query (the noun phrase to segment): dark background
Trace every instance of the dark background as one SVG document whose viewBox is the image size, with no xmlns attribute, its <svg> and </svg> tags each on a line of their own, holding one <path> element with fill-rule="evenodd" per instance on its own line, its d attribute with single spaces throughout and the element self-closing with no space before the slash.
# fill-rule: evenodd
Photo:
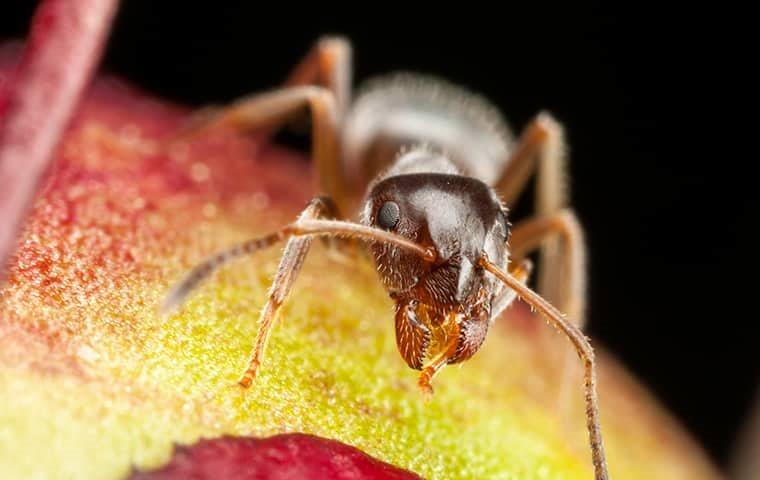
<svg viewBox="0 0 760 480">
<path fill-rule="evenodd" d="M 757 78 L 752 76 L 758 61 L 756 14 L 727 2 L 587 3 L 560 8 L 545 2 L 487 7 L 467 2 L 410 11 L 410 3 L 354 2 L 352 7 L 305 10 L 289 2 L 279 11 L 266 11 L 252 2 L 124 1 L 105 59 L 104 67 L 161 96 L 192 105 L 226 102 L 241 95 L 276 86 L 321 33 L 344 33 L 354 42 L 357 80 L 395 69 L 417 70 L 444 76 L 490 97 L 517 129 L 541 109 L 548 109 L 566 125 L 571 152 L 573 202 L 586 228 L 591 254 L 591 312 L 590 335 L 620 357 L 674 411 L 720 463 L 726 465 L 738 429 L 753 403 L 760 376 L 758 346 L 757 237 L 754 233 L 758 214 Z M 24 35 L 35 1 L 5 1 L 0 9 L 0 38 Z"/>
</svg>

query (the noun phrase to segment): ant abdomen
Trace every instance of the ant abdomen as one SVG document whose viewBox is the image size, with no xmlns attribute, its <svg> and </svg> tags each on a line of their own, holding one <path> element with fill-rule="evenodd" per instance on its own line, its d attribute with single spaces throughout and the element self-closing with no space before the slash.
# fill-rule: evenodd
<svg viewBox="0 0 760 480">
<path fill-rule="evenodd" d="M 480 180 L 489 185 L 494 184 L 508 159 L 513 142 L 513 135 L 499 111 L 480 96 L 438 78 L 408 73 L 399 73 L 371 80 L 360 90 L 343 124 L 343 151 L 347 177 L 352 183 L 365 185 L 393 163 L 399 153 L 422 143 L 446 155 L 462 173 Z"/>
</svg>

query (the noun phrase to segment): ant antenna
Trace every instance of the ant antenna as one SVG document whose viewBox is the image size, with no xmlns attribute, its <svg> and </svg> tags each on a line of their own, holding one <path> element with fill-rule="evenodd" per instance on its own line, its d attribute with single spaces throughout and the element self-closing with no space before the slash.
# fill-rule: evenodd
<svg viewBox="0 0 760 480">
<path fill-rule="evenodd" d="M 182 304 L 190 293 L 202 282 L 222 266 L 230 261 L 271 246 L 290 237 L 313 236 L 336 236 L 348 238 L 355 238 L 366 241 L 390 244 L 396 247 L 417 255 L 427 262 L 434 262 L 438 255 L 433 247 L 424 247 L 402 236 L 383 230 L 351 222 L 331 220 L 300 220 L 284 227 L 278 231 L 262 237 L 251 239 L 222 251 L 212 256 L 195 267 L 171 290 L 160 307 L 159 311 L 162 316 L 166 316 Z"/>
<path fill-rule="evenodd" d="M 574 325 L 566 320 L 564 315 L 546 300 L 510 274 L 489 261 L 483 253 L 478 263 L 482 267 L 500 280 L 533 308 L 539 311 L 555 329 L 566 336 L 573 345 L 584 365 L 584 381 L 587 422 L 596 480 L 608 480 L 606 465 L 605 454 L 602 441 L 596 385 L 596 369 L 593 349 L 584 334 Z"/>
</svg>

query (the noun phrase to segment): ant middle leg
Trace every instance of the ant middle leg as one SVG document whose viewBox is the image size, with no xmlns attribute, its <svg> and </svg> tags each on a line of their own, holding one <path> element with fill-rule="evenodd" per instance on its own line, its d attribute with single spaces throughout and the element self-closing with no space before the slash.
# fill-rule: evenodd
<svg viewBox="0 0 760 480">
<path fill-rule="evenodd" d="M 290 238 L 287 243 L 270 290 L 267 303 L 261 313 L 255 342 L 250 357 L 247 369 L 238 382 L 244 388 L 250 387 L 256 377 L 261 364 L 270 332 L 281 306 L 288 296 L 302 266 L 312 242 L 313 238 L 308 236 Z M 332 217 L 334 210 L 334 206 L 329 198 L 323 197 L 314 198 L 301 214 L 296 222 L 320 218 Z"/>
<path fill-rule="evenodd" d="M 581 328 L 585 314 L 586 284 L 586 255 L 583 231 L 573 212 L 568 209 L 563 209 L 551 214 L 534 217 L 519 223 L 513 228 L 510 244 L 512 257 L 518 260 L 524 258 L 533 251 L 539 248 L 546 239 L 554 237 L 560 240 L 559 245 L 561 249 L 556 257 L 553 270 L 559 286 L 557 293 L 556 307 L 567 316 L 570 323 Z M 555 359 L 561 363 L 557 396 L 557 404 L 560 410 L 565 411 L 569 408 L 569 397 L 577 366 L 572 360 L 572 352 L 567 351 Z"/>
<path fill-rule="evenodd" d="M 575 215 L 570 209 L 562 209 L 550 214 L 533 217 L 516 224 L 512 231 L 510 242 L 510 253 L 513 259 L 520 261 L 544 244 L 545 240 L 553 238 L 559 239 L 560 250 L 553 265 L 553 270 L 557 276 L 558 290 L 555 304 L 559 310 L 566 314 L 575 325 L 582 326 L 586 303 L 586 251 L 582 228 Z"/>
<path fill-rule="evenodd" d="M 285 88 L 244 98 L 223 109 L 216 117 L 202 128 L 211 128 L 222 126 L 236 130 L 251 130 L 259 128 L 277 128 L 305 107 L 309 107 L 312 119 L 312 153 L 318 191 L 333 198 L 340 210 L 345 203 L 347 188 L 344 178 L 340 152 L 340 120 L 334 95 L 328 89 L 312 86 L 298 86 Z"/>
<path fill-rule="evenodd" d="M 215 127 L 224 127 L 239 131 L 256 131 L 260 139 L 265 139 L 307 107 L 310 111 L 312 128 L 312 152 L 318 191 L 331 197 L 341 212 L 345 210 L 348 192 L 341 161 L 340 138 L 343 119 L 351 94 L 351 47 L 347 40 L 339 37 L 326 37 L 319 40 L 308 55 L 299 63 L 289 76 L 282 88 L 241 98 L 229 105 L 202 117 L 198 123 L 190 127 L 182 136 L 187 137 Z"/>
</svg>

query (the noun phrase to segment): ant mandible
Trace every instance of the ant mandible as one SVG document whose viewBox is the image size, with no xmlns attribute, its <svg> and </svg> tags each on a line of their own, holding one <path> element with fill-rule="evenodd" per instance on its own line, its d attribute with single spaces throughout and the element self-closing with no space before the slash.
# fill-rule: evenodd
<svg viewBox="0 0 760 480">
<path fill-rule="evenodd" d="M 195 267 L 173 290 L 162 305 L 165 312 L 177 307 L 201 281 L 229 260 L 288 240 L 261 317 L 249 365 L 238 384 L 249 388 L 256 377 L 276 314 L 289 293 L 315 236 L 353 237 L 368 243 L 383 284 L 396 304 L 395 322 L 397 346 L 408 366 L 421 371 L 418 384 L 426 396 L 432 394 L 431 380 L 444 365 L 466 361 L 480 348 L 494 319 L 519 296 L 569 339 L 583 363 L 587 424 L 596 480 L 608 479 L 599 419 L 594 352 L 580 329 L 584 313 L 584 247 L 581 228 L 572 212 L 566 206 L 564 145 L 561 127 L 546 113 L 539 114 L 516 141 L 499 112 L 483 98 L 441 80 L 413 74 L 398 74 L 372 81 L 351 101 L 351 47 L 346 39 L 330 37 L 322 39 L 292 73 L 284 88 L 240 99 L 204 125 L 272 131 L 309 106 L 312 120 L 312 150 L 319 190 L 328 196 L 313 199 L 296 221 L 267 236 L 253 239 L 221 252 Z M 536 217 L 517 224 L 510 233 L 506 205 L 512 205 L 534 172 L 537 178 Z M 541 248 L 539 295 L 525 285 L 532 268 L 526 255 Z M 359 211 L 359 223 L 337 220 L 348 211 Z M 578 323 L 568 321 L 544 296 L 553 300 Z"/>
</svg>

